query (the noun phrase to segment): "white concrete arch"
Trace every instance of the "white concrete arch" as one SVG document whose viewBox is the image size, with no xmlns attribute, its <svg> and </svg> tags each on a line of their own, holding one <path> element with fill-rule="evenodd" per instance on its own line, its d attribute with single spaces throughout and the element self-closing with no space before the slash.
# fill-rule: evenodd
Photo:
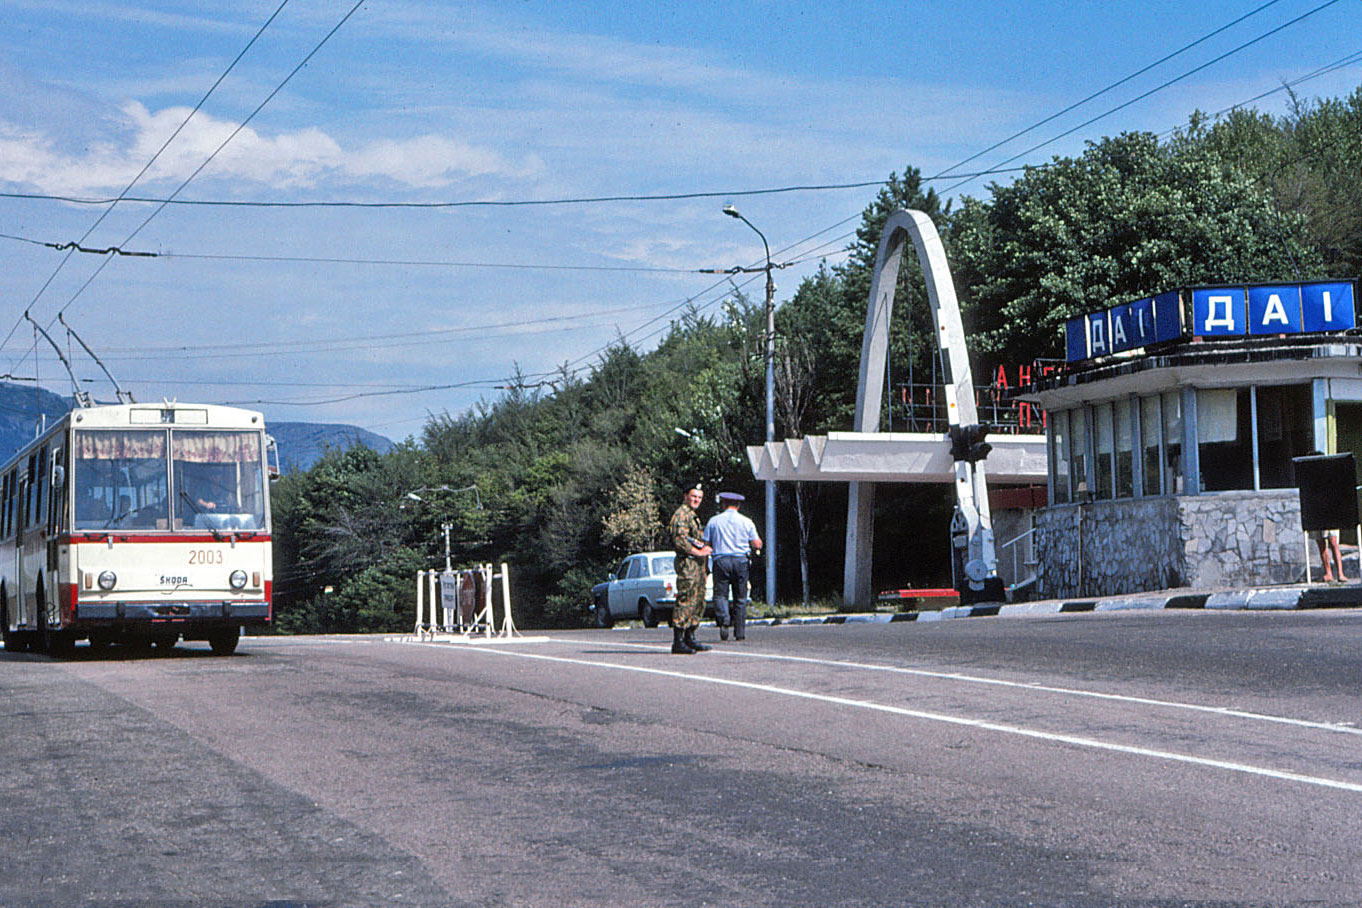
<svg viewBox="0 0 1362 908">
<path fill-rule="evenodd" d="M 868 303 L 858 381 L 857 399 L 853 430 L 859 433 L 878 433 L 893 303 L 905 240 L 911 238 L 922 269 L 945 371 L 945 390 L 950 426 L 977 424 L 973 385 L 957 298 L 945 252 L 936 227 L 928 215 L 917 210 L 897 210 L 887 218 L 877 253 Z M 858 481 L 850 483 L 843 597 L 849 603 L 865 604 L 873 601 L 872 576 L 874 483 Z M 954 462 L 958 512 L 970 535 L 966 572 L 972 583 L 978 574 L 996 576 L 991 524 L 983 465 Z"/>
</svg>

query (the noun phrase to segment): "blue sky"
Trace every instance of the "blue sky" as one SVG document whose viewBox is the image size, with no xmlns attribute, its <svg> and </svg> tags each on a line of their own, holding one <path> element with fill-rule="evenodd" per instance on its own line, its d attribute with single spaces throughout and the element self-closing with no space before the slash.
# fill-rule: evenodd
<svg viewBox="0 0 1362 908">
<path fill-rule="evenodd" d="M 108 206 L 0 196 L 0 370 L 69 393 L 65 370 L 22 317 L 26 309 L 66 348 L 58 311 L 138 398 L 229 402 L 264 410 L 268 419 L 355 423 L 397 440 L 419 432 L 427 416 L 495 399 L 508 376 L 591 366 L 600 348 L 621 337 L 646 351 L 686 301 L 715 313 L 726 288 L 695 269 L 754 264 L 762 255 L 759 238 L 720 209 L 732 202 L 769 238 L 775 259 L 800 263 L 777 274 L 779 303 L 824 256 L 836 263 L 875 188 L 751 195 L 747 191 L 799 185 L 879 182 L 911 165 L 932 176 L 1244 15 L 1245 20 L 1099 98 L 962 167 L 967 172 L 993 166 L 1305 14 L 1302 20 L 1014 163 L 1038 163 L 1120 130 L 1171 131 L 1197 109 L 1216 113 L 1362 50 L 1362 1 L 1186 2 L 652 3 L 370 2 L 366 2 L 178 194 L 187 201 L 433 203 L 706 193 L 712 198 L 533 206 L 412 208 L 246 207 L 120 203 L 91 231 Z M 0 2 L 0 193 L 106 199 L 120 195 L 279 6 L 279 2 Z M 290 0 L 128 195 L 163 200 L 190 177 L 342 19 L 353 3 Z M 1362 83 L 1358 62 L 1297 86 L 1302 97 L 1344 95 Z M 156 257 L 71 256 L 44 245 L 70 243 L 159 253 Z M 1281 92 L 1254 105 L 1280 115 L 1288 102 Z M 72 358 L 82 381 L 101 373 L 81 354 Z M 983 196 L 987 184 L 975 179 L 954 192 Z M 91 382 L 96 397 L 113 398 L 109 385 Z"/>
</svg>

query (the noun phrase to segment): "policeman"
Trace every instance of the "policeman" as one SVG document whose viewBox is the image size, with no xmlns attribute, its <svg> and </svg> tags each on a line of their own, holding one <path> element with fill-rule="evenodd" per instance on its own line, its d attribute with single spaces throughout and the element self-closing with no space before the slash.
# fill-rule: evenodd
<svg viewBox="0 0 1362 908">
<path fill-rule="evenodd" d="M 727 640 L 730 621 L 729 596 L 731 589 L 733 601 L 731 623 L 735 641 L 745 640 L 745 622 L 748 603 L 749 577 L 749 554 L 760 552 L 763 543 L 752 520 L 739 513 L 739 505 L 745 500 L 742 494 L 727 491 L 719 493 L 718 497 L 723 510 L 710 519 L 705 529 L 703 539 L 713 550 L 714 595 L 716 618 L 722 640 Z"/>
<path fill-rule="evenodd" d="M 696 482 L 686 490 L 683 502 L 672 515 L 668 531 L 675 550 L 675 570 L 677 577 L 676 603 L 672 615 L 674 637 L 671 652 L 675 654 L 691 654 L 711 648 L 693 639 L 703 614 L 705 599 L 707 560 L 712 551 L 710 546 L 702 542 L 703 528 L 696 512 L 703 502 L 704 494 L 700 483 Z"/>
</svg>

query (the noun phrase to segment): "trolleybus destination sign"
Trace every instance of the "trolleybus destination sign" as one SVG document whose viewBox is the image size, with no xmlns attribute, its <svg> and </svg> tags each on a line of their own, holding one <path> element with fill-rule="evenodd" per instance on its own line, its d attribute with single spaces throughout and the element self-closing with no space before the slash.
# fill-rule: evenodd
<svg viewBox="0 0 1362 908">
<path fill-rule="evenodd" d="M 1191 337 L 1218 337 L 1295 334 L 1345 330 L 1356 326 L 1355 288 L 1353 281 L 1322 281 L 1314 282 L 1187 288 L 1169 292 L 1066 320 L 1066 359 L 1069 363 L 1139 349 L 1149 345 Z"/>
</svg>

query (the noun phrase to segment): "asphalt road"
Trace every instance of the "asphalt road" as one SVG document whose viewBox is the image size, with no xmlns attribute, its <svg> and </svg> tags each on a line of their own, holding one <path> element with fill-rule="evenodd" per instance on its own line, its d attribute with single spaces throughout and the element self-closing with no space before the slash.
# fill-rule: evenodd
<svg viewBox="0 0 1362 908">
<path fill-rule="evenodd" d="M 382 638 L 245 638 L 236 657 L 215 658 L 200 644 L 182 644 L 170 657 L 53 659 L 25 654 L 0 654 L 0 905 L 7 906 L 662 906 L 974 906 L 1355 905 L 1362 901 L 1362 612 L 1220 613 L 1166 611 L 880 625 L 752 628 L 745 644 L 717 644 L 711 653 L 671 657 L 667 629 L 553 632 L 548 641 L 479 646 L 385 642 Z"/>
</svg>

